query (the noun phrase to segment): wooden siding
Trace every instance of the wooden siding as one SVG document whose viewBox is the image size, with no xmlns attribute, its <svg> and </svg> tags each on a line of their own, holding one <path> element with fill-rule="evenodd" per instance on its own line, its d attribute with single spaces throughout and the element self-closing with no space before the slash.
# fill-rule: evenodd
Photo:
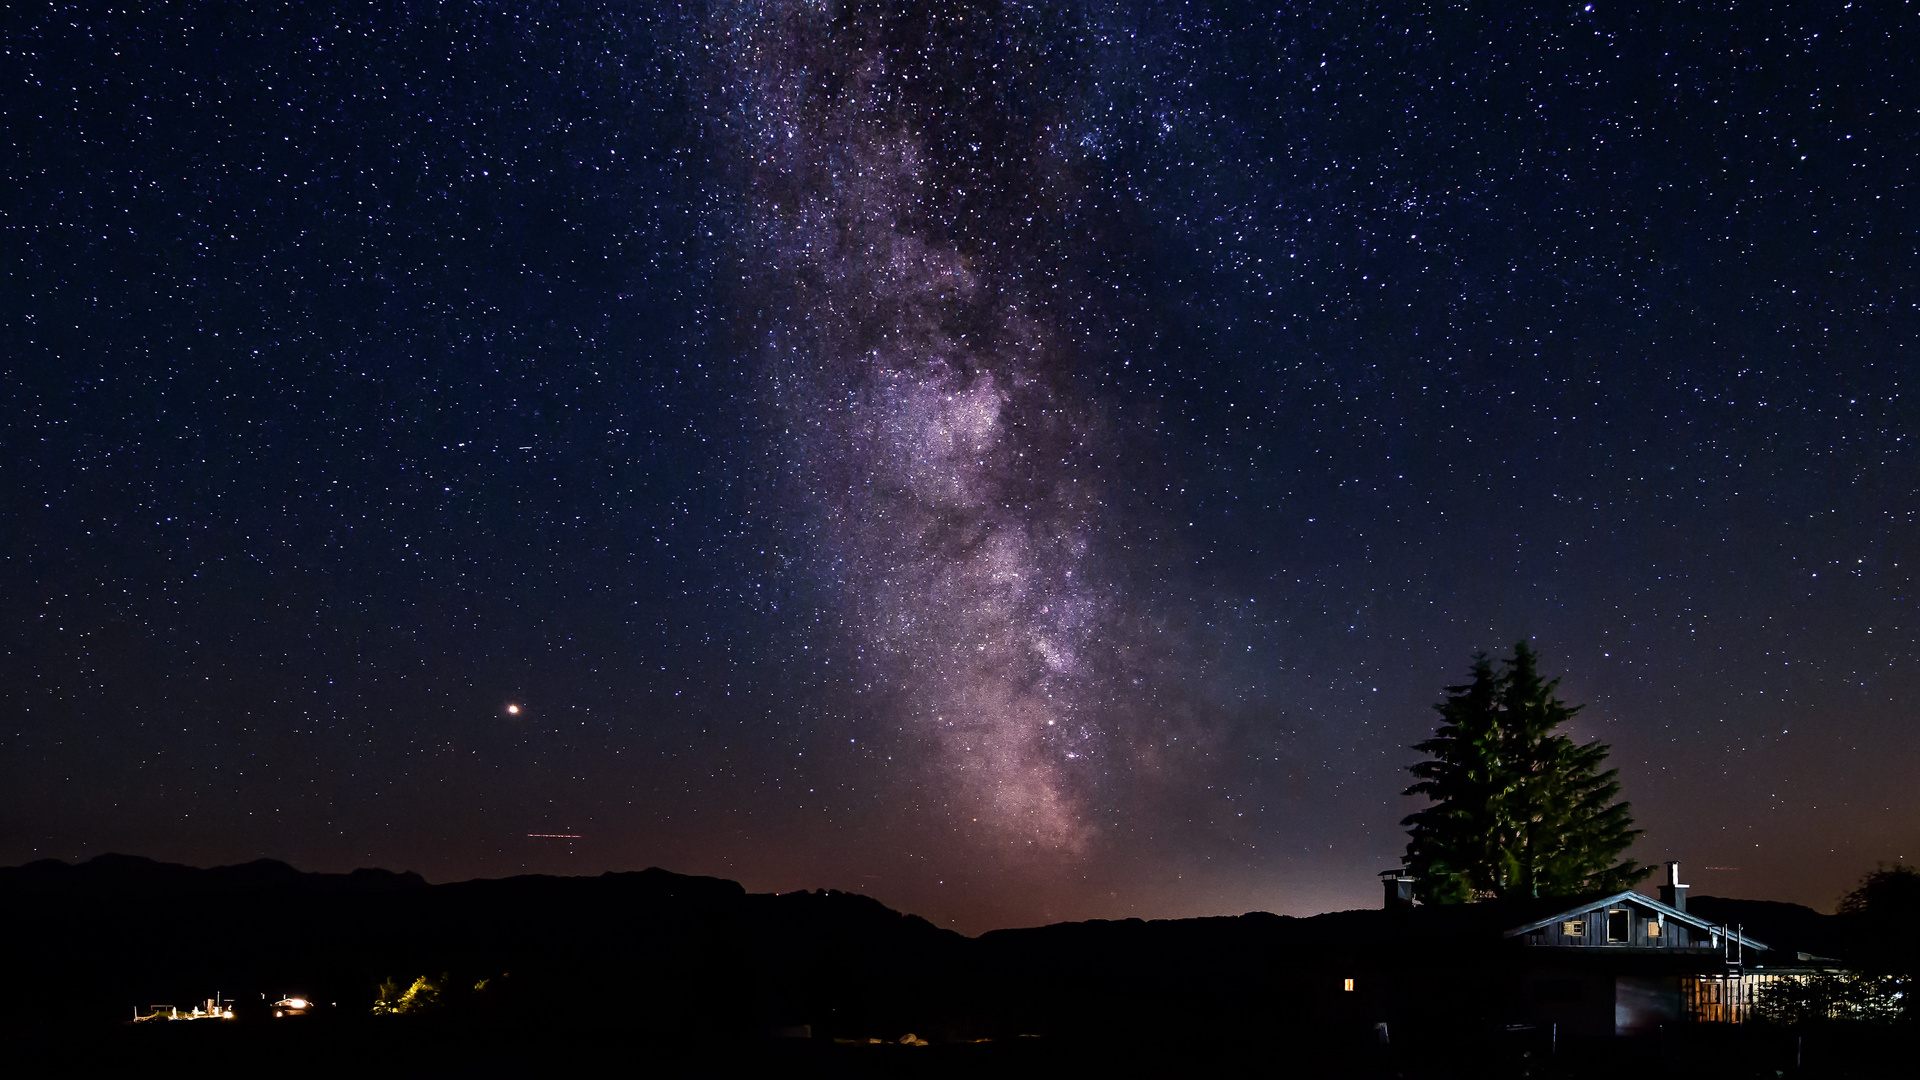
<svg viewBox="0 0 1920 1080">
<path fill-rule="evenodd" d="M 1752 1021 L 1754 1007 L 1763 989 L 1774 982 L 1797 980 L 1801 975 L 1746 972 L 1740 975 L 1704 976 L 1687 976 L 1682 979 L 1681 991 L 1683 1011 L 1687 1019 L 1700 1022 L 1743 1023 Z"/>
<path fill-rule="evenodd" d="M 1558 919 L 1547 925 L 1519 937 L 1527 945 L 1557 947 L 1621 947 L 1679 949 L 1701 949 L 1713 947 L 1710 935 L 1688 924 L 1671 920 L 1630 903 L 1604 905 Z M 1608 933 L 1608 911 L 1625 907 L 1629 917 L 1630 931 L 1625 941 L 1610 941 Z M 1568 933 L 1569 923 L 1582 923 L 1583 933 L 1577 936 Z M 1647 931 L 1648 923 L 1659 922 L 1659 936 L 1650 936 Z"/>
</svg>

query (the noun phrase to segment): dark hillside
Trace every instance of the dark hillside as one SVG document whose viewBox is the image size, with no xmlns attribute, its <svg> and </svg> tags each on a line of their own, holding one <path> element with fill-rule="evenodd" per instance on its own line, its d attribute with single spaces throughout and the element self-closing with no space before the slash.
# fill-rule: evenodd
<svg viewBox="0 0 1920 1080">
<path fill-rule="evenodd" d="M 732 881 L 651 870 L 568 878 L 533 876 L 432 885 L 409 873 L 309 874 L 270 860 L 206 870 L 109 855 L 78 866 L 49 861 L 0 870 L 0 918 L 12 929 L 0 997 L 0 1054 L 60 1056 L 99 1047 L 98 1069 L 139 1066 L 154 1056 L 314 1075 L 379 1068 L 408 1073 L 626 1061 L 679 1062 L 696 1074 L 730 1053 L 755 1069 L 817 1068 L 824 1075 L 890 1075 L 912 1062 L 1049 1074 L 1101 1060 L 1119 1074 L 1205 1057 L 1260 1066 L 1257 1046 L 1287 1046 L 1294 1060 L 1326 1063 L 1329 1075 L 1498 1075 L 1427 1070 L 1438 1061 L 1508 1061 L 1517 1076 L 1543 1047 L 1539 1030 L 1514 1028 L 1516 949 L 1501 932 L 1561 909 L 1563 900 L 1349 911 L 1299 918 L 1262 914 L 1182 920 L 1067 923 L 963 937 L 859 895 L 832 891 L 753 895 Z M 1699 898 L 1689 907 L 1791 951 L 1843 946 L 1834 918 L 1792 905 Z M 236 1021 L 127 1024 L 137 1006 L 192 1005 L 217 992 L 235 1002 Z M 438 988 L 438 1003 L 407 1016 L 371 1015 L 382 982 L 399 991 L 423 975 Z M 312 1016 L 275 1020 L 268 1004 L 287 994 L 321 1003 Z M 1762 1031 L 1736 1052 L 1778 1056 Z M 904 1057 L 908 1032 L 935 1045 L 924 1057 Z"/>
<path fill-rule="evenodd" d="M 623 1024 L 654 1029 L 755 1031 L 773 1024 L 838 1022 L 863 1029 L 907 1022 L 900 1010 L 941 998 L 928 964 L 948 967 L 965 939 L 864 897 L 833 892 L 749 896 L 737 883 L 652 870 L 587 878 L 522 877 L 427 886 L 417 875 L 364 870 L 344 875 L 305 874 L 271 861 L 205 870 L 108 855 L 77 867 L 49 861 L 0 871 L 0 916 L 11 927 L 32 927 L 10 948 L 8 979 L 0 992 L 5 1027 L 17 1031 L 127 1019 L 135 1006 L 188 1005 L 217 991 L 236 1000 L 242 1014 L 286 993 L 298 993 L 356 1015 L 367 1013 L 382 980 L 441 976 L 457 992 L 488 979 L 489 1006 L 516 1016 L 619 1017 Z"/>
<path fill-rule="evenodd" d="M 1841 957 L 1847 954 L 1845 922 L 1837 916 L 1823 914 L 1805 906 L 1783 902 L 1698 896 L 1687 901 L 1687 911 L 1722 925 L 1738 925 L 1747 933 L 1773 948 L 1790 953 L 1803 952 L 1826 957 Z"/>
</svg>

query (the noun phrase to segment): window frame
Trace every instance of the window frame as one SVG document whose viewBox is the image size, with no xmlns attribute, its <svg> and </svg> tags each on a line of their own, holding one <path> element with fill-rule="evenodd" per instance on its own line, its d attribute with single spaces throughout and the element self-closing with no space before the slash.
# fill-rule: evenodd
<svg viewBox="0 0 1920 1080">
<path fill-rule="evenodd" d="M 1623 905 L 1607 909 L 1605 913 L 1606 919 L 1607 944 L 1630 944 L 1634 941 L 1633 911 L 1631 907 Z M 1616 937 L 1616 927 L 1624 928 Z"/>
</svg>

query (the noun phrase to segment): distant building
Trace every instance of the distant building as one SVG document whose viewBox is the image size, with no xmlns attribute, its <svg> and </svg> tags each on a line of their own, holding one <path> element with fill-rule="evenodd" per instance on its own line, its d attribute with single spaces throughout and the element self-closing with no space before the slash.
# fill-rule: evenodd
<svg viewBox="0 0 1920 1080">
<path fill-rule="evenodd" d="M 149 1007 L 145 1014 L 135 1005 L 133 1023 L 139 1023 L 160 1020 L 174 1021 L 179 1020 L 234 1019 L 231 999 L 223 999 L 217 994 L 186 1009 L 170 1005 L 157 1005 Z"/>
<path fill-rule="evenodd" d="M 1719 925 L 1686 911 L 1686 886 L 1679 882 L 1678 863 L 1671 863 L 1659 900 L 1631 891 L 1573 899 L 1486 902 L 1446 907 L 1415 906 L 1411 877 L 1401 870 L 1383 873 L 1385 937 L 1408 943 L 1398 958 L 1370 949 L 1366 959 L 1374 982 L 1385 986 L 1362 1007 L 1414 1021 L 1441 1000 L 1447 985 L 1473 988 L 1510 1030 L 1541 1029 L 1558 1036 L 1642 1035 L 1676 1024 L 1747 1022 L 1762 988 L 1778 980 L 1799 978 L 1839 966 L 1806 953 L 1781 951 L 1734 926 Z M 1368 981 L 1365 973 L 1339 977 L 1335 1000 L 1357 993 Z"/>
</svg>

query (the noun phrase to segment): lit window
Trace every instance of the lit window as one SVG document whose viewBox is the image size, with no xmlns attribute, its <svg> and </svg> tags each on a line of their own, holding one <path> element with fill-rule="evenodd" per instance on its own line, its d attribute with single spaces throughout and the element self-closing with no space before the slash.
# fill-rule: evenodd
<svg viewBox="0 0 1920 1080">
<path fill-rule="evenodd" d="M 1657 938 L 1661 936 L 1661 925 L 1657 919 L 1649 919 L 1646 925 L 1646 931 L 1649 938 Z"/>
<path fill-rule="evenodd" d="M 1584 938 L 1586 933 L 1586 924 L 1584 920 L 1571 920 L 1561 923 L 1561 931 L 1563 936 L 1573 938 Z"/>
<path fill-rule="evenodd" d="M 1347 978 L 1343 980 L 1343 990 L 1349 992 L 1354 991 L 1355 987 L 1355 980 L 1351 978 Z"/>
</svg>

